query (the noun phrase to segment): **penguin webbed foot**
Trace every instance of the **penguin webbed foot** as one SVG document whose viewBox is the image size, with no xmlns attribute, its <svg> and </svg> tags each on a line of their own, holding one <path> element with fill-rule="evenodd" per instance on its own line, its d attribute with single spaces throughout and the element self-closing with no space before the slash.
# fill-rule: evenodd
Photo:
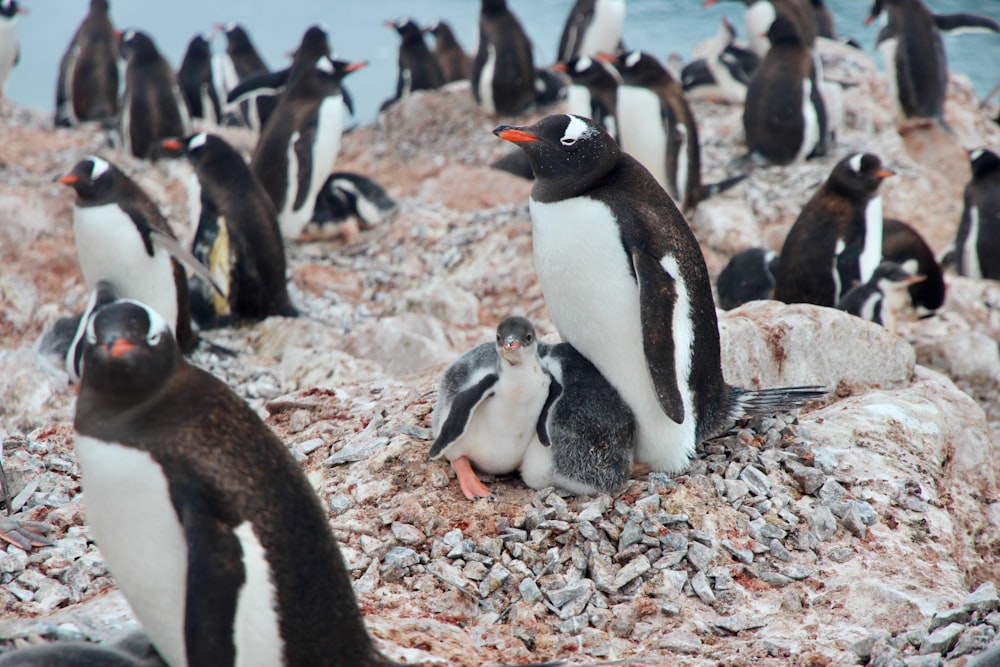
<svg viewBox="0 0 1000 667">
<path fill-rule="evenodd" d="M 47 546 L 52 544 L 52 540 L 48 535 L 54 531 L 53 527 L 44 523 L 25 520 L 5 516 L 0 518 L 0 540 L 18 547 L 27 552 L 31 551 L 33 547 Z"/>
<path fill-rule="evenodd" d="M 452 466 L 456 473 L 461 488 L 465 497 L 469 500 L 475 500 L 492 497 L 492 493 L 489 488 L 484 485 L 472 468 L 470 460 L 466 456 L 461 456 L 451 461 Z"/>
</svg>

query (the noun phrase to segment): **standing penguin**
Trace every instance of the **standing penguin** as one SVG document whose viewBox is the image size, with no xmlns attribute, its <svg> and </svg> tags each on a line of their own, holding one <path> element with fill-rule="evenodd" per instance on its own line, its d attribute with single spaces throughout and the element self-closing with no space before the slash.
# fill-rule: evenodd
<svg viewBox="0 0 1000 667">
<path fill-rule="evenodd" d="M 626 15 L 626 0 L 577 0 L 567 17 L 560 40 L 557 56 L 558 61 L 566 63 L 580 56 L 595 56 L 599 53 L 615 53 L 620 50 L 621 38 Z"/>
<path fill-rule="evenodd" d="M 477 102 L 489 115 L 514 115 L 525 111 L 535 99 L 535 71 L 530 40 L 515 15 L 508 9 L 506 0 L 482 0 L 479 21 L 479 37 L 478 48 L 472 67 L 471 77 L 472 91 Z"/>
<path fill-rule="evenodd" d="M 553 70 L 567 74 L 570 80 L 567 93 L 567 109 L 569 113 L 590 118 L 620 143 L 619 126 L 617 115 L 617 98 L 621 77 L 616 68 L 600 59 L 587 56 L 582 56 L 565 63 L 557 63 L 552 66 Z"/>
<path fill-rule="evenodd" d="M 870 24 L 885 11 L 887 15 L 886 23 L 877 36 L 877 47 L 882 56 L 890 87 L 890 95 L 904 119 L 929 119 L 942 122 L 948 81 L 948 66 L 943 42 L 939 30 L 976 29 L 1000 32 L 1000 25 L 991 19 L 970 14 L 933 15 L 921 0 L 874 0 L 865 23 Z"/>
<path fill-rule="evenodd" d="M 170 325 L 184 352 L 192 351 L 197 341 L 190 322 L 190 302 L 186 274 L 183 267 L 172 255 L 184 253 L 168 223 L 149 196 L 128 176 L 106 160 L 98 157 L 90 157 L 77 163 L 69 173 L 58 178 L 58 182 L 72 187 L 76 194 L 73 210 L 73 224 L 76 247 L 84 280 L 93 289 L 102 281 L 107 281 L 118 297 L 141 300 L 157 310 Z"/>
<path fill-rule="evenodd" d="M 859 282 L 867 282 L 882 259 L 882 203 L 877 191 L 883 180 L 894 173 L 884 167 L 878 156 L 868 153 L 856 153 L 839 161 L 825 182 L 806 203 L 786 237 L 780 256 L 774 293 L 774 299 L 788 303 L 810 303 L 833 308 L 847 290 Z"/>
<path fill-rule="evenodd" d="M 470 500 L 490 496 L 491 492 L 478 478 L 472 468 L 495 474 L 512 472 L 520 466 L 524 453 L 536 434 L 547 444 L 548 440 L 542 431 L 543 410 L 549 398 L 551 376 L 543 368 L 538 356 L 538 344 L 532 324 L 524 317 L 509 317 L 498 325 L 495 343 L 484 343 L 466 352 L 447 369 L 441 379 L 438 399 L 432 414 L 432 429 L 435 439 L 429 453 L 431 460 L 446 456 L 456 473 L 463 493 Z"/>
<path fill-rule="evenodd" d="M 290 302 L 287 290 L 285 251 L 274 206 L 240 154 L 221 138 L 213 134 L 199 133 L 181 140 L 164 140 L 163 147 L 170 151 L 182 151 L 191 163 L 199 183 L 200 212 L 193 244 L 193 255 L 212 272 L 216 284 L 221 286 L 227 298 L 216 295 L 213 286 L 201 284 L 192 291 L 192 314 L 200 326 L 209 327 L 231 320 L 260 320 L 272 315 L 295 316 L 297 312 Z"/>
<path fill-rule="evenodd" d="M 253 44 L 246 29 L 235 23 L 219 24 L 215 28 L 225 34 L 227 43 L 225 52 L 216 56 L 213 71 L 217 91 L 220 101 L 225 100 L 229 93 L 241 83 L 250 77 L 269 72 L 268 68 Z M 260 131 L 277 104 L 277 100 L 273 96 L 263 95 L 255 99 L 242 102 L 233 111 L 234 123 Z"/>
<path fill-rule="evenodd" d="M 327 514 L 300 467 L 284 445 L 247 404 L 218 379 L 184 360 L 166 323 L 156 311 L 138 302 L 124 301 L 99 309 L 88 326 L 83 378 L 74 423 L 88 525 L 115 580 L 159 654 L 169 665 L 368 666 L 393 664 L 378 652 L 365 628 L 342 557 L 327 522 Z"/>
<path fill-rule="evenodd" d="M 975 279 L 1000 279 L 1000 155 L 986 148 L 979 148 L 970 152 L 972 176 L 964 191 L 964 207 L 954 244 L 956 252 L 956 269 L 959 274 Z"/>
<path fill-rule="evenodd" d="M 387 21 L 385 25 L 396 30 L 401 39 L 398 55 L 398 67 L 396 91 L 394 97 L 382 104 L 382 110 L 414 91 L 437 89 L 445 83 L 445 76 L 440 64 L 426 44 L 423 31 L 413 19 L 402 18 L 395 21 Z"/>
<path fill-rule="evenodd" d="M 896 326 L 899 315 L 911 302 L 909 291 L 910 287 L 924 280 L 924 276 L 912 274 L 897 263 L 887 261 L 880 264 L 866 283 L 855 285 L 836 304 L 836 308 L 881 325 L 891 332 L 896 334 Z"/>
<path fill-rule="evenodd" d="M 129 29 L 122 37 L 121 47 L 127 63 L 125 73 L 125 89 L 122 101 L 120 129 L 124 149 L 137 157 L 148 158 L 163 138 L 183 136 L 190 132 L 190 119 L 185 101 L 172 68 L 159 52 L 151 38 L 144 33 Z"/>
<path fill-rule="evenodd" d="M 791 21 L 779 14 L 767 33 L 772 45 L 752 77 L 747 90 L 743 118 L 743 124 L 750 153 L 759 155 L 774 164 L 785 165 L 811 157 L 825 154 L 827 138 L 827 115 L 819 84 L 819 79 L 811 48 Z"/>
<path fill-rule="evenodd" d="M 535 176 L 529 204 L 533 225 L 532 240 L 536 271 L 549 312 L 562 337 L 596 366 L 634 413 L 638 424 L 637 460 L 657 470 L 676 472 L 685 468 L 698 442 L 718 434 L 743 414 L 772 411 L 775 405 L 795 405 L 820 394 L 813 389 L 746 390 L 727 385 L 722 374 L 719 330 L 706 266 L 699 245 L 686 221 L 665 191 L 639 162 L 621 150 L 611 137 L 588 119 L 570 115 L 550 115 L 530 127 L 499 126 L 494 134 L 523 148 L 531 161 Z"/>
<path fill-rule="evenodd" d="M 25 13 L 24 9 L 18 5 L 17 0 L 0 0 L 0 97 L 5 96 L 7 81 L 13 68 L 19 62 L 20 50 L 16 30 L 19 15 Z"/>
<path fill-rule="evenodd" d="M 742 0 L 745 5 L 744 19 L 749 46 L 760 58 L 764 58 L 771 46 L 773 40 L 767 33 L 777 18 L 782 17 L 793 25 L 803 44 L 811 49 L 819 32 L 817 14 L 811 0 Z M 705 8 L 714 4 L 719 0 L 705 0 Z"/>
<path fill-rule="evenodd" d="M 440 65 L 445 79 L 445 83 L 462 80 L 468 80 L 470 76 L 470 59 L 468 55 L 458 42 L 449 23 L 443 20 L 439 20 L 429 27 L 428 31 L 435 37 L 435 47 L 433 53 Z"/>
<path fill-rule="evenodd" d="M 339 151 L 346 109 L 341 83 L 343 77 L 366 66 L 366 62 L 349 63 L 322 56 L 312 63 L 304 64 L 301 73 L 290 74 L 290 81 L 276 109 L 262 132 L 251 162 L 251 168 L 277 209 L 281 234 L 288 239 L 297 238 L 312 218 L 317 195 L 333 169 Z"/>
<path fill-rule="evenodd" d="M 69 127 L 85 121 L 109 121 L 115 118 L 118 112 L 119 66 L 119 42 L 109 16 L 109 5 L 107 0 L 91 0 L 89 12 L 78 28 L 61 60 L 56 93 L 55 123 L 57 127 Z"/>
<path fill-rule="evenodd" d="M 211 124 L 219 124 L 223 118 L 218 91 L 215 86 L 212 66 L 213 60 L 211 49 L 211 42 L 214 35 L 209 32 L 196 36 L 190 41 L 178 71 L 178 80 L 188 108 L 190 117 L 202 119 Z"/>
</svg>

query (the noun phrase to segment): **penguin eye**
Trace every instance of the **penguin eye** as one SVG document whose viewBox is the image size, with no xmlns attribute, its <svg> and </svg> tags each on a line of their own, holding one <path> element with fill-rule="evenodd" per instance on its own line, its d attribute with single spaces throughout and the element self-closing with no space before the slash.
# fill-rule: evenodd
<svg viewBox="0 0 1000 667">
<path fill-rule="evenodd" d="M 577 139 L 576 138 L 568 137 L 564 137 L 562 138 L 561 139 L 561 143 L 566 146 L 570 146 L 576 143 Z"/>
<path fill-rule="evenodd" d="M 525 339 L 528 344 L 530 344 L 533 340 L 534 339 L 533 335 L 529 333 L 529 334 L 526 335 Z"/>
<path fill-rule="evenodd" d="M 161 333 L 157 331 L 148 335 L 146 340 L 149 346 L 153 347 L 157 345 L 161 337 Z"/>
</svg>

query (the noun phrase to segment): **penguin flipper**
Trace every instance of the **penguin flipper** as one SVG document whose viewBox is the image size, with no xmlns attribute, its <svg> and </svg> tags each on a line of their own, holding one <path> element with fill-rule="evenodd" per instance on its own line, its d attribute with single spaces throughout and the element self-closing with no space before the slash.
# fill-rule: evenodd
<svg viewBox="0 0 1000 667">
<path fill-rule="evenodd" d="M 550 379 L 549 392 L 538 418 L 536 426 L 536 434 L 540 442 L 547 447 L 551 446 L 551 441 L 548 429 L 548 417 L 552 407 L 560 397 L 563 391 L 562 385 L 547 371 L 546 372 Z"/>
<path fill-rule="evenodd" d="M 297 164 L 297 177 L 296 192 L 293 202 L 292 210 L 297 211 L 307 203 L 313 171 L 318 166 L 313 164 L 313 148 L 316 138 L 316 126 L 312 125 L 299 131 L 298 137 L 294 140 L 294 148 Z"/>
<path fill-rule="evenodd" d="M 499 379 L 499 375 L 494 372 L 486 375 L 477 383 L 457 393 L 454 397 L 447 416 L 439 434 L 432 445 L 429 454 L 430 459 L 438 459 L 446 448 L 465 433 L 472 416 L 479 404 L 493 395 L 492 389 Z"/>
<path fill-rule="evenodd" d="M 206 267 L 199 261 L 173 237 L 158 228 L 149 226 L 149 234 L 154 242 L 161 246 L 196 275 L 218 292 L 223 298 L 227 298 L 226 292 L 220 287 Z"/>
<path fill-rule="evenodd" d="M 662 409 L 669 418 L 680 424 L 685 420 L 685 410 L 679 388 L 676 381 L 675 343 L 672 337 L 672 326 L 664 327 L 664 323 L 672 323 L 677 315 L 675 311 L 678 296 L 676 281 L 653 256 L 638 248 L 631 248 L 633 268 L 639 288 L 640 317 L 645 355 L 648 369 Z"/>
<path fill-rule="evenodd" d="M 273 72 L 263 72 L 249 76 L 232 89 L 227 96 L 227 107 L 231 107 L 245 101 L 261 96 L 271 96 L 280 95 L 287 85 L 291 67 Z"/>
<path fill-rule="evenodd" d="M 944 15 L 934 14 L 934 21 L 939 30 L 950 32 L 1000 32 L 1000 23 L 988 17 L 972 14 L 958 13 L 960 14 L 946 14 Z"/>
</svg>

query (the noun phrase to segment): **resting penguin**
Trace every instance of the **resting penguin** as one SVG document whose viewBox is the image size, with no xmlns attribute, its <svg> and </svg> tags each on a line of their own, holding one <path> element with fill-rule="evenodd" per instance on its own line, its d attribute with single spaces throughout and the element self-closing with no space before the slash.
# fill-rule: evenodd
<svg viewBox="0 0 1000 667">
<path fill-rule="evenodd" d="M 192 351 L 197 340 L 190 323 L 190 301 L 185 271 L 178 258 L 196 270 L 197 261 L 180 246 L 168 223 L 149 196 L 128 176 L 106 160 L 93 156 L 77 163 L 69 173 L 57 179 L 59 183 L 71 186 L 76 194 L 73 209 L 73 225 L 76 247 L 84 280 L 92 289 L 102 280 L 108 282 L 119 297 L 142 300 L 158 311 L 171 326 L 185 352 Z"/>
<path fill-rule="evenodd" d="M 1000 155 L 986 148 L 979 148 L 970 152 L 972 176 L 964 191 L 964 207 L 954 244 L 956 252 L 956 269 L 959 274 L 970 278 L 1000 280 Z"/>
<path fill-rule="evenodd" d="M 71 641 L 58 641 L 7 652 L 0 656 L 0 667 L 168 667 L 157 654 L 144 632 L 136 630 L 116 639 L 99 644 Z"/>
<path fill-rule="evenodd" d="M 547 307 L 561 337 L 594 364 L 634 413 L 639 427 L 636 459 L 656 470 L 676 472 L 685 468 L 698 442 L 722 432 L 742 415 L 773 410 L 775 405 L 795 405 L 821 394 L 813 388 L 788 388 L 754 391 L 729 386 L 722 375 L 718 324 L 707 270 L 697 239 L 670 197 L 639 162 L 621 150 L 611 137 L 588 119 L 570 115 L 551 115 L 528 127 L 498 126 L 494 134 L 523 148 L 536 173 L 529 204 L 533 225 L 532 241 L 535 267 Z"/>
<path fill-rule="evenodd" d="M 130 30 L 123 34 L 121 44 L 122 52 L 126 59 L 125 88 L 121 105 L 120 133 L 124 149 L 137 157 L 148 158 L 163 138 L 183 136 L 190 132 L 190 119 L 186 104 L 173 69 L 158 51 L 151 38 L 144 33 Z"/>
<path fill-rule="evenodd" d="M 587 56 L 582 56 L 565 63 L 557 63 L 551 67 L 554 71 L 566 73 L 570 80 L 567 95 L 567 108 L 569 113 L 591 118 L 619 142 L 617 111 L 617 97 L 621 76 L 614 66 L 600 59 Z"/>
<path fill-rule="evenodd" d="M 924 276 L 912 274 L 896 262 L 882 262 L 876 269 L 869 280 L 865 283 L 854 286 L 838 301 L 836 308 L 881 325 L 891 332 L 896 333 L 896 325 L 899 315 L 911 302 L 909 290 L 911 286 L 924 280 Z"/>
<path fill-rule="evenodd" d="M 212 63 L 211 42 L 214 36 L 211 32 L 193 37 L 189 43 L 178 72 L 178 81 L 187 104 L 190 117 L 202 119 L 211 124 L 219 124 L 222 119 L 221 103 L 214 82 Z"/>
<path fill-rule="evenodd" d="M 313 215 L 302 235 L 305 239 L 323 239 L 346 235 L 348 242 L 352 241 L 356 231 L 348 229 L 348 224 L 352 218 L 358 220 L 357 231 L 371 229 L 389 220 L 397 209 L 397 204 L 377 182 L 362 175 L 348 172 L 336 172 L 331 174 L 317 196 Z"/>
<path fill-rule="evenodd" d="M 764 248 L 749 248 L 735 254 L 720 273 L 717 279 L 717 290 L 720 309 L 729 310 L 753 300 L 770 299 L 776 281 L 775 277 L 778 261 L 778 253 Z"/>
<path fill-rule="evenodd" d="M 761 59 L 754 52 L 735 43 L 736 30 L 723 15 L 720 29 L 716 36 L 707 42 L 706 47 L 702 52 L 702 57 L 693 61 L 684 67 L 681 73 L 681 83 L 687 99 L 703 99 L 733 103 L 744 103 L 747 86 Z"/>
<path fill-rule="evenodd" d="M 549 396 L 551 375 L 543 369 L 538 356 L 538 345 L 531 322 L 521 317 L 509 317 L 499 324 L 495 343 L 484 343 L 466 352 L 447 368 L 441 379 L 438 399 L 432 414 L 432 429 L 435 439 L 429 453 L 431 460 L 446 456 L 456 473 L 463 493 L 469 500 L 491 496 L 491 492 L 478 478 L 472 468 L 495 474 L 508 473 L 518 469 L 527 448 L 535 436 L 548 443 L 540 418 Z"/>
<path fill-rule="evenodd" d="M 99 309 L 88 325 L 83 374 L 74 423 L 87 522 L 111 573 L 160 656 L 170 665 L 367 666 L 392 664 L 376 650 L 359 613 L 350 578 L 327 521 L 327 513 L 299 465 L 282 442 L 226 384 L 184 360 L 165 321 L 154 310 L 138 302 L 124 301 Z"/>
<path fill-rule="evenodd" d="M 19 61 L 20 51 L 16 31 L 18 16 L 26 12 L 25 8 L 20 7 L 17 0 L 0 0 L 0 97 L 5 96 L 7 81 L 13 68 Z"/>
<path fill-rule="evenodd" d="M 868 153 L 856 153 L 839 161 L 825 182 L 806 203 L 786 237 L 780 256 L 773 298 L 788 303 L 809 303 L 832 308 L 849 288 L 859 282 L 867 282 L 882 259 L 882 203 L 877 191 L 882 181 L 894 173 L 884 167 L 878 156 Z"/>
<path fill-rule="evenodd" d="M 817 70 L 811 49 L 791 22 L 779 14 L 769 29 L 768 36 L 772 45 L 751 79 L 747 91 L 743 116 L 743 124 L 750 153 L 759 155 L 772 163 L 783 165 L 826 153 L 827 115 L 820 88 Z"/>
<path fill-rule="evenodd" d="M 767 34 L 776 19 L 780 16 L 791 23 L 805 45 L 812 48 L 819 31 L 816 12 L 810 0 L 741 0 L 745 5 L 744 19 L 749 46 L 760 58 L 764 58 L 771 46 L 773 39 Z M 719 0 L 705 0 L 705 8 L 714 4 Z"/>
<path fill-rule="evenodd" d="M 884 218 L 883 225 L 882 258 L 899 264 L 911 274 L 924 276 L 923 280 L 910 285 L 909 292 L 913 307 L 920 318 L 932 316 L 944 303 L 946 291 L 943 271 L 932 250 L 924 239 L 913 227 L 902 221 L 889 218 Z"/>
<path fill-rule="evenodd" d="M 85 121 L 112 121 L 118 113 L 119 63 L 119 42 L 109 16 L 108 0 L 91 0 L 89 12 L 78 28 L 60 62 L 56 94 L 55 126 L 60 127 L 69 127 Z"/>
<path fill-rule="evenodd" d="M 396 91 L 394 97 L 384 102 L 381 107 L 381 111 L 413 92 L 419 90 L 432 90 L 441 87 L 445 82 L 445 76 L 440 64 L 426 44 L 423 31 L 413 19 L 403 18 L 394 21 L 387 21 L 385 25 L 396 30 L 401 39 L 397 60 L 398 66 Z"/>
<path fill-rule="evenodd" d="M 311 219 L 317 195 L 333 169 L 339 151 L 346 110 L 341 84 L 343 77 L 366 66 L 365 62 L 348 63 L 322 56 L 295 75 L 290 75 L 290 82 L 273 114 L 262 132 L 250 164 L 251 169 L 269 195 L 277 210 L 281 233 L 287 239 L 296 239 Z"/>
<path fill-rule="evenodd" d="M 213 286 L 200 283 L 192 286 L 192 314 L 200 326 L 209 327 L 232 321 L 257 321 L 273 315 L 292 316 L 298 315 L 288 296 L 285 252 L 274 206 L 240 154 L 220 137 L 202 132 L 179 140 L 164 140 L 163 147 L 170 151 L 181 151 L 191 163 L 200 187 L 200 212 L 193 244 L 193 254 L 212 274 L 216 284 L 222 287 L 225 298 L 215 292 Z"/>
<path fill-rule="evenodd" d="M 520 468 L 521 476 L 525 483 L 532 488 L 555 486 L 577 494 L 617 493 L 625 484 L 632 470 L 636 436 L 635 417 L 618 393 L 589 361 L 566 342 L 550 346 L 544 345 L 539 349 L 543 366 L 552 376 L 549 401 L 541 417 L 541 425 L 548 437 L 548 446 L 539 438 L 533 439 L 524 455 Z"/>
<path fill-rule="evenodd" d="M 581 56 L 595 56 L 600 52 L 615 53 L 620 49 L 621 39 L 626 13 L 626 0 L 577 0 L 567 17 L 560 40 L 557 55 L 557 61 L 566 63 Z"/>
<path fill-rule="evenodd" d="M 433 53 L 440 65 L 444 75 L 446 83 L 462 80 L 468 80 L 470 76 L 470 59 L 468 55 L 458 42 L 450 25 L 445 21 L 439 20 L 427 29 L 435 38 L 435 47 Z"/>
<path fill-rule="evenodd" d="M 513 115 L 525 111 L 534 101 L 536 94 L 534 85 L 535 75 L 531 42 L 515 15 L 508 9 L 506 0 L 482 0 L 479 21 L 479 34 L 478 49 L 472 65 L 471 78 L 472 91 L 477 103 L 490 115 Z"/>
<path fill-rule="evenodd" d="M 890 87 L 890 94 L 903 118 L 927 119 L 942 122 L 948 82 L 948 65 L 940 30 L 975 29 L 1000 32 L 1000 24 L 988 18 L 969 14 L 937 15 L 931 13 L 921 0 L 874 0 L 865 23 L 869 24 L 885 12 L 888 18 L 877 36 L 877 47 L 882 57 Z"/>
</svg>

